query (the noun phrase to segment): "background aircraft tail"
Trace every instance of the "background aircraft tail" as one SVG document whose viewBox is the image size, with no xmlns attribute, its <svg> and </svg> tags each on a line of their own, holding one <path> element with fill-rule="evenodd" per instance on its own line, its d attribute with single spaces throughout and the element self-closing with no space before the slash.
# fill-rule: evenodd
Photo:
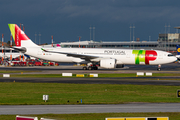
<svg viewBox="0 0 180 120">
<path fill-rule="evenodd" d="M 57 47 L 61 47 L 60 44 L 56 44 Z"/>
<path fill-rule="evenodd" d="M 12 35 L 14 40 L 17 47 L 33 47 L 37 46 L 34 42 L 33 43 L 31 39 L 29 39 L 29 37 L 24 33 L 25 32 L 21 30 L 18 26 L 19 25 L 13 24 L 8 24 L 9 28 L 11 32 L 11 36 Z"/>
<path fill-rule="evenodd" d="M 180 46 L 178 45 L 176 45 L 177 54 L 176 57 L 178 60 L 179 62 L 180 60 Z"/>
<path fill-rule="evenodd" d="M 178 45 L 176 45 L 177 55 L 180 55 L 180 46 Z"/>
</svg>

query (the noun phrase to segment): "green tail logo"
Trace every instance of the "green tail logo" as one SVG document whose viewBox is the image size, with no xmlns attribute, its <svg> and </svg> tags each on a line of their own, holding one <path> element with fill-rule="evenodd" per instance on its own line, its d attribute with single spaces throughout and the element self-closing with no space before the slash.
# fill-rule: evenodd
<svg viewBox="0 0 180 120">
<path fill-rule="evenodd" d="M 150 61 L 152 61 L 156 60 L 157 56 L 157 52 L 153 50 L 134 50 L 133 49 L 132 54 L 135 54 L 135 64 L 141 64 L 139 63 L 149 64 Z"/>
</svg>

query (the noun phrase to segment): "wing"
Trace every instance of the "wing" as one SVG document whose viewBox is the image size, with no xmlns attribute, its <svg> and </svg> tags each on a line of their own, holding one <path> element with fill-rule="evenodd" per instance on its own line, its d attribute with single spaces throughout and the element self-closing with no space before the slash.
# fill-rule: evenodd
<svg viewBox="0 0 180 120">
<path fill-rule="evenodd" d="M 56 53 L 60 54 L 64 54 L 68 56 L 75 57 L 83 59 L 87 61 L 91 61 L 93 59 L 102 58 L 98 56 L 86 55 L 81 54 L 69 53 L 64 52 L 50 51 L 46 50 L 42 48 L 40 49 L 43 50 L 45 52 Z"/>
</svg>

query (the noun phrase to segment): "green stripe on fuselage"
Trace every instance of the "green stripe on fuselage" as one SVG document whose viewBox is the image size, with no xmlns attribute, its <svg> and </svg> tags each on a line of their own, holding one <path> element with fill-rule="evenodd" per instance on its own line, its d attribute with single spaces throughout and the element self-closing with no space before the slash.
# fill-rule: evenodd
<svg viewBox="0 0 180 120">
<path fill-rule="evenodd" d="M 145 54 L 146 50 L 134 50 L 133 49 L 132 54 L 135 54 L 135 64 L 139 64 L 143 62 L 144 64 L 145 62 Z"/>
</svg>

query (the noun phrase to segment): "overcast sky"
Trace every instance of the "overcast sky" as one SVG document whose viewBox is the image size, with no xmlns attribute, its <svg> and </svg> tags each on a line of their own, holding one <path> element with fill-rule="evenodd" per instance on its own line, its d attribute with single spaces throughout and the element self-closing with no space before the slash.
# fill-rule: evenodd
<svg viewBox="0 0 180 120">
<path fill-rule="evenodd" d="M 158 34 L 168 32 L 175 32 L 177 31 L 173 28 L 180 25 L 180 6 L 179 8 L 180 1 L 176 0 L 111 0 L 0 0 L 0 34 L 4 34 L 6 43 L 10 38 L 10 32 L 8 27 L 8 23 L 14 23 L 20 25 L 21 22 L 25 27 L 25 32 L 29 38 L 35 41 L 35 34 L 41 34 L 40 43 L 51 43 L 51 35 L 53 35 L 55 43 L 70 41 L 78 41 L 78 36 L 81 36 L 81 40 L 90 40 L 90 31 L 89 27 L 95 27 L 95 41 L 130 41 L 130 30 L 130 26 L 135 25 L 134 34 L 135 38 L 140 38 L 141 41 L 148 41 L 149 39 L 154 40 L 158 40 Z M 36 43 L 39 43 L 39 36 L 37 35 L 36 39 Z M 93 31 L 91 31 L 91 39 L 93 39 Z M 133 37 L 133 29 L 131 29 L 131 35 Z M 131 41 L 133 38 L 131 37 Z"/>
</svg>

